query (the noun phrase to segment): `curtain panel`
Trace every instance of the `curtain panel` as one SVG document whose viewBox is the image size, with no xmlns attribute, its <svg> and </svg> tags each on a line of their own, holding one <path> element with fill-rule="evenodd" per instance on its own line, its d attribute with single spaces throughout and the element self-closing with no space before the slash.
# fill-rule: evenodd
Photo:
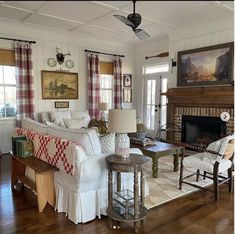
<svg viewBox="0 0 235 234">
<path fill-rule="evenodd" d="M 29 43 L 17 43 L 15 46 L 15 50 L 16 72 L 16 101 L 17 109 L 16 122 L 17 126 L 20 126 L 21 119 L 24 118 L 28 117 L 29 118 L 34 119 L 35 112 L 34 101 L 33 79 L 32 58 L 32 50 Z"/>
<path fill-rule="evenodd" d="M 90 54 L 87 55 L 88 65 L 88 108 L 91 119 L 95 119 L 93 118 L 99 119 L 99 113 L 98 104 L 100 101 L 100 64 L 98 55 Z"/>
<path fill-rule="evenodd" d="M 120 57 L 116 57 L 113 59 L 114 73 L 114 108 L 117 109 L 122 109 L 122 61 Z"/>
</svg>

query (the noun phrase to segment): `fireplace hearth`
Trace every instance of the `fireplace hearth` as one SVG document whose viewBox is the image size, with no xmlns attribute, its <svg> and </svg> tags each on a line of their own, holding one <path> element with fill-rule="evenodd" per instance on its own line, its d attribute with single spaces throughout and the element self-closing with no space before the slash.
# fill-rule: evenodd
<svg viewBox="0 0 235 234">
<path fill-rule="evenodd" d="M 217 140 L 225 136 L 226 136 L 226 123 L 219 118 L 220 117 L 197 116 L 183 115 L 182 117 L 181 126 L 182 124 L 181 133 L 181 142 L 184 142 L 190 144 L 199 144 L 205 146 L 206 146 L 212 142 Z"/>
</svg>

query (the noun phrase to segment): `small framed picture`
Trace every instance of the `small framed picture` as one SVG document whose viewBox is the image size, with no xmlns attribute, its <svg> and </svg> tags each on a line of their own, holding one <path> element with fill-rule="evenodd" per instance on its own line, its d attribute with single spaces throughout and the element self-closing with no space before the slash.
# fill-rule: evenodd
<svg viewBox="0 0 235 234">
<path fill-rule="evenodd" d="M 56 101 L 55 103 L 55 107 L 56 109 L 65 108 L 69 108 L 69 101 Z"/>
<path fill-rule="evenodd" d="M 132 89 L 123 89 L 123 103 L 132 103 Z"/>
<path fill-rule="evenodd" d="M 130 74 L 123 74 L 123 87 L 127 87 L 131 88 L 132 86 L 132 75 Z"/>
</svg>

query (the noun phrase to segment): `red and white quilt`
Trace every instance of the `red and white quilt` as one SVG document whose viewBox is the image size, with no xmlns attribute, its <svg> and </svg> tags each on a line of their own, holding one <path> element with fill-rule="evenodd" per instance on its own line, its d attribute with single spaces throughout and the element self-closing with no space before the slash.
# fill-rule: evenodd
<svg viewBox="0 0 235 234">
<path fill-rule="evenodd" d="M 74 142 L 59 138 L 48 135 L 45 135 L 21 128 L 16 128 L 16 133 L 18 136 L 21 135 L 25 135 L 28 140 L 32 140 L 34 145 L 34 156 L 56 167 L 70 175 L 74 175 L 75 163 L 76 151 L 76 147 L 81 147 Z"/>
</svg>

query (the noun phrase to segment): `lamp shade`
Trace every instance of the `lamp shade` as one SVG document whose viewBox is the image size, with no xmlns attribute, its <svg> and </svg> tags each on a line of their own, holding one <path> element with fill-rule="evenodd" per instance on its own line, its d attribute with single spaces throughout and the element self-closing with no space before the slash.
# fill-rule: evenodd
<svg viewBox="0 0 235 234">
<path fill-rule="evenodd" d="M 108 127 L 109 131 L 119 133 L 127 133 L 136 132 L 136 110 L 129 110 L 115 109 L 111 109 L 113 110 L 109 110 L 109 115 L 108 120 L 109 118 Z"/>
<path fill-rule="evenodd" d="M 107 111 L 108 109 L 108 103 L 104 102 L 100 102 L 98 105 L 98 109 L 101 111 Z"/>
</svg>

